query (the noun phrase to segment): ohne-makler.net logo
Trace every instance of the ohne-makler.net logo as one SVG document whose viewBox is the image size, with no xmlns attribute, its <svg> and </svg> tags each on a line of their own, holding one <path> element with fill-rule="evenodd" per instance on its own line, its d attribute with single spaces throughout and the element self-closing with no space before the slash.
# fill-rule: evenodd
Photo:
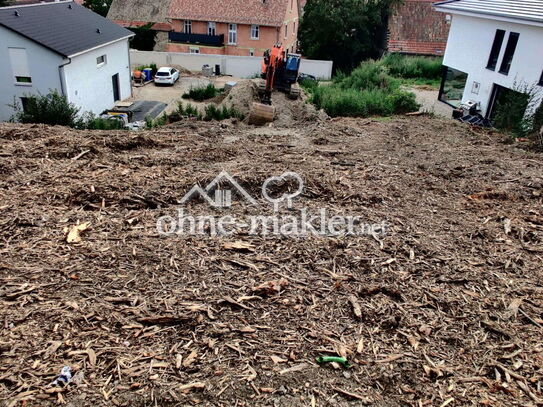
<svg viewBox="0 0 543 407">
<path fill-rule="evenodd" d="M 162 216 L 157 219 L 157 231 L 162 236 L 204 235 L 213 236 L 229 236 L 237 234 L 244 234 L 265 236 L 300 237 L 320 236 L 327 237 L 369 235 L 379 239 L 385 236 L 388 228 L 385 221 L 377 223 L 365 223 L 362 216 L 332 214 L 325 208 L 320 208 L 311 212 L 305 207 L 300 209 L 294 208 L 294 201 L 302 194 L 304 187 L 303 179 L 296 172 L 286 172 L 278 176 L 271 176 L 262 183 L 262 199 L 273 206 L 273 213 L 241 216 L 226 213 L 232 206 L 233 194 L 249 205 L 266 209 L 253 197 L 227 172 L 223 171 L 205 187 L 198 185 L 193 186 L 180 201 L 181 205 L 174 216 Z M 202 199 L 212 208 L 221 210 L 221 215 L 214 214 L 196 215 L 190 214 L 185 206 L 187 202 L 198 198 Z M 273 187 L 286 183 L 295 187 L 279 196 L 273 193 Z M 287 214 L 279 212 L 282 206 L 290 209 Z M 226 183 L 231 188 L 223 188 Z"/>
</svg>

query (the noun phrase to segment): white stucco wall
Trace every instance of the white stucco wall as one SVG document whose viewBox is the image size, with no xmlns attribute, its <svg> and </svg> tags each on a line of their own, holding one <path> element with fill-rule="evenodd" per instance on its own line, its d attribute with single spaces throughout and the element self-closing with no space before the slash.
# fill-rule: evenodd
<svg viewBox="0 0 543 407">
<path fill-rule="evenodd" d="M 251 78 L 259 75 L 261 69 L 262 57 L 239 56 L 204 54 L 197 54 L 130 50 L 132 67 L 154 63 L 160 66 L 168 66 L 173 65 L 181 66 L 192 71 L 201 71 L 203 65 L 207 64 L 214 68 L 216 64 L 221 65 L 221 73 L 240 78 Z M 320 79 L 327 80 L 331 79 L 333 61 L 313 60 L 301 59 L 300 72 L 313 75 Z"/>
<path fill-rule="evenodd" d="M 66 80 L 66 93 L 69 101 L 80 107 L 82 113 L 88 111 L 98 114 L 114 105 L 114 101 L 112 81 L 112 75 L 119 73 L 120 93 L 120 100 L 127 98 L 131 95 L 130 61 L 129 61 L 128 40 L 122 40 L 112 44 L 101 47 L 72 58 L 72 62 L 64 67 L 64 73 Z M 106 55 L 107 63 L 101 67 L 97 67 L 97 58 L 102 55 Z"/>
<path fill-rule="evenodd" d="M 470 100 L 480 102 L 483 115 L 487 112 L 494 84 L 498 84 L 507 88 L 513 89 L 516 84 L 524 83 L 530 86 L 539 82 L 543 69 L 543 27 L 527 25 L 504 21 L 500 21 L 455 14 L 452 18 L 451 27 L 443 64 L 469 74 L 463 96 L 463 102 Z M 508 76 L 498 73 L 510 32 L 516 32 L 520 34 L 519 40 Z M 506 33 L 498 61 L 498 65 L 495 72 L 486 68 L 497 29 L 505 29 Z M 478 94 L 472 93 L 473 82 L 479 82 L 481 86 Z M 542 98 L 543 96 L 543 87 L 537 87 Z"/>
<path fill-rule="evenodd" d="M 61 85 L 59 71 L 63 58 L 59 55 L 37 44 L 14 32 L 3 27 L 0 28 L 0 121 L 5 121 L 10 119 L 14 112 L 7 104 L 13 104 L 15 97 L 19 103 L 21 98 L 26 95 L 39 94 L 48 94 L 50 89 L 61 89 Z M 27 56 L 29 69 L 32 80 L 32 86 L 20 84 L 16 84 L 10 61 L 8 50 L 9 47 L 20 48 L 25 48 Z"/>
</svg>

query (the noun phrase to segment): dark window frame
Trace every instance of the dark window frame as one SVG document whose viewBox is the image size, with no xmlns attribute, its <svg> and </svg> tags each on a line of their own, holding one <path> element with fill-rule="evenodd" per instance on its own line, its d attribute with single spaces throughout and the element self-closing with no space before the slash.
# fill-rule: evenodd
<svg viewBox="0 0 543 407">
<path fill-rule="evenodd" d="M 504 75 L 508 75 L 509 73 L 519 40 L 520 34 L 515 32 L 510 32 L 504 55 L 500 67 L 499 73 Z"/>
<path fill-rule="evenodd" d="M 486 68 L 490 70 L 495 71 L 497 66 L 499 57 L 503 44 L 504 38 L 505 40 L 505 36 L 506 30 L 497 29 L 495 35 L 490 54 L 488 60 Z"/>
<path fill-rule="evenodd" d="M 29 76 L 15 76 L 15 80 L 17 84 L 31 85 L 32 83 L 32 78 Z"/>
</svg>

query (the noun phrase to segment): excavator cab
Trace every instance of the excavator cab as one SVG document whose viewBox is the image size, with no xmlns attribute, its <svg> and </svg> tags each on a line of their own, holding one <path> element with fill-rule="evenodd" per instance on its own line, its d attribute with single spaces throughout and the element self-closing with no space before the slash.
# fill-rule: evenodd
<svg viewBox="0 0 543 407">
<path fill-rule="evenodd" d="M 301 59 L 301 56 L 297 54 L 288 54 L 285 67 L 285 79 L 288 83 L 292 84 L 296 83 L 298 78 Z"/>
</svg>

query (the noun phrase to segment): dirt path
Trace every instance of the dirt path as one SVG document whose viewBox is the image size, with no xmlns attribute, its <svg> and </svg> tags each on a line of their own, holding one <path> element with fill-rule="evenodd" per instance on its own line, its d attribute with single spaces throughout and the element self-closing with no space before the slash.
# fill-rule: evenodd
<svg viewBox="0 0 543 407">
<path fill-rule="evenodd" d="M 0 398 L 10 405 L 45 406 L 66 402 L 73 406 L 361 406 L 530 406 L 541 400 L 543 312 L 543 157 L 501 144 L 497 135 L 475 133 L 466 126 L 447 120 L 414 117 L 381 122 L 368 119 L 342 119 L 323 122 L 312 121 L 275 131 L 226 122 L 184 122 L 150 132 L 77 132 L 65 128 L 0 124 L 0 283 Z M 196 182 L 205 185 L 225 169 L 261 204 L 253 207 L 237 197 L 231 210 L 213 210 L 201 199 L 185 208 L 193 214 L 226 214 L 243 216 L 271 209 L 260 195 L 262 182 L 271 176 L 294 170 L 303 178 L 306 188 L 291 210 L 281 208 L 283 216 L 323 208 L 336 214 L 355 214 L 372 223 L 386 221 L 390 228 L 383 240 L 369 236 L 265 237 L 241 233 L 226 237 L 198 236 L 160 237 L 155 227 L 159 216 L 176 214 L 177 203 Z M 66 389 L 46 386 L 68 365 L 77 376 Z M 322 355 L 345 355 L 352 367 L 317 365 L 315 358 Z M 78 223 L 89 223 L 79 243 L 67 243 L 65 233 Z"/>
<path fill-rule="evenodd" d="M 420 87 L 409 88 L 409 90 L 416 94 L 417 102 L 421 104 L 421 111 L 434 114 L 438 116 L 450 119 L 452 115 L 453 108 L 450 106 L 438 100 L 439 91 L 437 90 L 427 89 Z"/>
</svg>

